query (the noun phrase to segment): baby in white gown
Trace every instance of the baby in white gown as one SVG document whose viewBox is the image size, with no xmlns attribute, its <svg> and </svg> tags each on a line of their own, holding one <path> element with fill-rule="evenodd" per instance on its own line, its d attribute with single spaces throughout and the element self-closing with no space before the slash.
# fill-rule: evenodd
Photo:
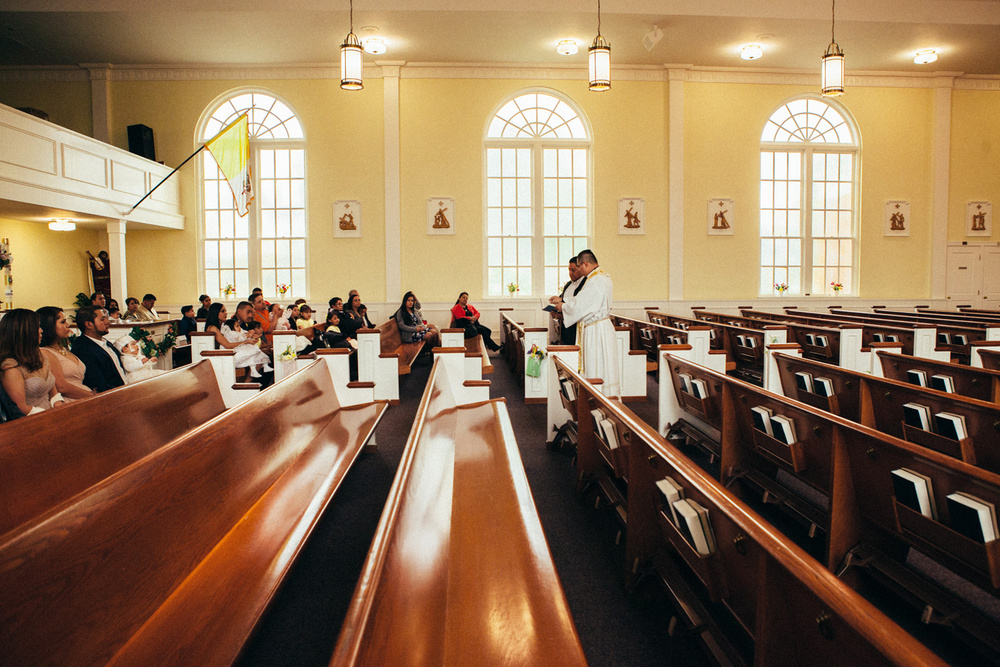
<svg viewBox="0 0 1000 667">
<path fill-rule="evenodd" d="M 121 363 L 125 373 L 126 384 L 130 384 L 162 374 L 167 371 L 154 368 L 158 357 L 148 358 L 143 355 L 138 342 L 129 335 L 125 335 L 114 342 L 121 353 Z"/>
</svg>

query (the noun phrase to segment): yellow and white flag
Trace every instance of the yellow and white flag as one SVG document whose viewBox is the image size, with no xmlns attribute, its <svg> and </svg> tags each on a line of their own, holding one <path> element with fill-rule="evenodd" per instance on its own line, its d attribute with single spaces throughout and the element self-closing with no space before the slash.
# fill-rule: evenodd
<svg viewBox="0 0 1000 667">
<path fill-rule="evenodd" d="M 249 127 L 247 114 L 243 114 L 204 145 L 210 151 L 228 182 L 234 195 L 237 211 L 241 217 L 247 215 L 249 206 L 253 198 L 250 158 Z"/>
</svg>

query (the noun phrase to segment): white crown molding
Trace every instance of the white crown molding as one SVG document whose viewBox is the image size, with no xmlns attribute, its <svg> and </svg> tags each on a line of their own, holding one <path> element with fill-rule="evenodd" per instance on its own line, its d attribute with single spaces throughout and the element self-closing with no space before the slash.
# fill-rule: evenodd
<svg viewBox="0 0 1000 667">
<path fill-rule="evenodd" d="M 204 64 L 186 65 L 127 65 L 85 64 L 75 67 L 0 67 L 0 81 L 88 81 L 99 77 L 113 81 L 275 80 L 288 79 L 339 79 L 339 65 L 335 63 L 292 63 L 279 65 L 259 64 L 235 65 Z M 366 79 L 379 79 L 385 74 L 406 79 L 432 78 L 575 80 L 586 75 L 587 68 L 579 64 L 485 63 L 461 63 L 376 61 L 365 66 L 364 75 Z M 621 66 L 612 68 L 612 79 L 622 81 L 659 82 L 678 80 L 695 83 L 724 83 L 811 86 L 818 85 L 819 70 L 713 67 L 667 63 L 661 66 Z M 877 71 L 855 71 L 848 74 L 846 82 L 848 87 L 915 88 L 951 88 L 973 90 L 1000 90 L 1000 75 L 965 75 L 960 72 L 934 72 L 924 73 Z"/>
</svg>

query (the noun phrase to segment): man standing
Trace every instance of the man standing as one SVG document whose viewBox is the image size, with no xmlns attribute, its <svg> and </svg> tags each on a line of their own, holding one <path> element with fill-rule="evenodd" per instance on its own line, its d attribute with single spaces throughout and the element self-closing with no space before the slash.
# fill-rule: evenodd
<svg viewBox="0 0 1000 667">
<path fill-rule="evenodd" d="M 572 297 L 577 295 L 583 287 L 587 279 L 586 274 L 582 273 L 577 263 L 577 259 L 574 255 L 568 262 L 568 270 L 570 277 L 570 281 L 566 283 L 559 298 L 564 301 L 568 295 Z M 563 319 L 560 337 L 560 342 L 564 345 L 576 345 L 576 324 L 567 325 Z"/>
<path fill-rule="evenodd" d="M 586 377 L 597 377 L 604 381 L 602 391 L 608 397 L 620 398 L 620 370 L 614 328 L 609 317 L 612 305 L 613 285 L 609 276 L 600 268 L 596 256 L 588 249 L 580 252 L 577 258 L 578 271 L 587 279 L 579 291 L 571 297 L 568 289 L 564 294 L 565 298 L 553 297 L 553 302 L 558 310 L 563 314 L 564 326 L 577 325 L 577 343 L 580 347 L 580 372 Z"/>
<path fill-rule="evenodd" d="M 260 322 L 264 333 L 264 339 L 266 342 L 262 344 L 262 349 L 269 350 L 273 347 L 273 332 L 282 313 L 282 307 L 276 303 L 274 307 L 269 308 L 261 292 L 251 296 L 250 302 L 253 307 L 251 319 Z"/>
<path fill-rule="evenodd" d="M 77 311 L 76 324 L 82 335 L 77 336 L 71 350 L 84 364 L 86 369 L 82 383 L 98 392 L 102 392 L 125 384 L 125 376 L 120 360 L 120 353 L 115 347 L 105 341 L 103 337 L 109 331 L 109 318 L 106 311 L 92 306 L 84 306 Z"/>
<path fill-rule="evenodd" d="M 137 308 L 136 313 L 139 321 L 156 321 L 160 319 L 154 307 L 155 306 L 156 298 L 154 294 L 147 293 L 143 298 L 140 306 Z"/>
</svg>

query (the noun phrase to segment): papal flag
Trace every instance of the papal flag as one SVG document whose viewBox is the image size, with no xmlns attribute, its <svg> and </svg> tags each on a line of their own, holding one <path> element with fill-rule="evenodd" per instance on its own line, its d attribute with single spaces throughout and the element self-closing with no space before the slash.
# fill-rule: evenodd
<svg viewBox="0 0 1000 667">
<path fill-rule="evenodd" d="M 237 211 L 241 217 L 247 215 L 249 206 L 253 198 L 250 159 L 249 126 L 247 114 L 243 114 L 204 145 L 210 151 L 228 182 L 234 195 Z"/>
</svg>

